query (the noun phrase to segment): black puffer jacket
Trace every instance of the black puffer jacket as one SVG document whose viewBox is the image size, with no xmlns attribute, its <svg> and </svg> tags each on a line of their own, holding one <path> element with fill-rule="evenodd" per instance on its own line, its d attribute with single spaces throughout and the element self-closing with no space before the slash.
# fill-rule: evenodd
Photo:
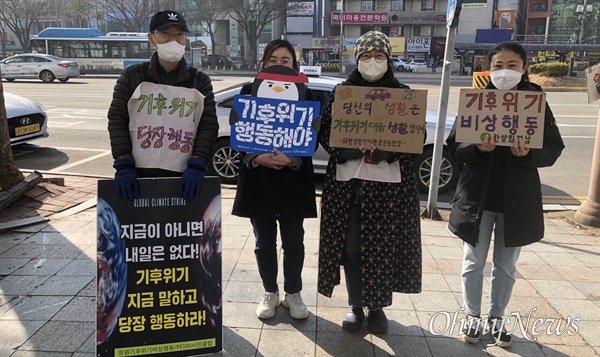
<svg viewBox="0 0 600 357">
<path fill-rule="evenodd" d="M 192 151 L 192 155 L 196 156 L 208 163 L 212 152 L 213 145 L 218 133 L 218 124 L 212 84 L 209 76 L 202 72 L 188 66 L 184 59 L 180 61 L 176 70 L 167 74 L 159 64 L 156 52 L 152 57 L 150 63 L 134 64 L 125 68 L 114 87 L 113 98 L 108 113 L 108 129 L 110 137 L 113 159 L 123 155 L 131 155 L 132 147 L 129 130 L 129 117 L 127 105 L 134 91 L 144 80 L 144 66 L 148 66 L 146 81 L 180 87 L 195 88 L 205 96 L 203 113 L 199 123 Z"/>
<path fill-rule="evenodd" d="M 261 219 L 274 219 L 295 217 L 310 218 L 317 217 L 315 188 L 314 181 L 314 171 L 311 157 L 297 157 L 302 163 L 295 169 L 288 167 L 277 170 L 261 166 L 254 168 L 248 168 L 246 164 L 242 165 L 238 179 L 237 190 L 232 213 L 237 216 Z M 250 94 L 252 85 L 247 83 L 242 89 L 240 94 Z M 314 94 L 307 88 L 305 96 L 306 100 L 314 100 Z"/>
<path fill-rule="evenodd" d="M 473 246 L 477 245 L 482 211 L 488 202 L 486 200 L 488 196 L 493 195 L 491 182 L 503 182 L 503 202 L 497 202 L 503 209 L 505 223 L 504 236 L 506 248 L 523 246 L 542 240 L 544 233 L 544 224 L 542 202 L 541 184 L 537 168 L 553 165 L 565 147 L 550 107 L 546 103 L 544 128 L 543 149 L 530 149 L 528 155 L 519 158 L 510 153 L 510 148 L 498 146 L 490 153 L 482 153 L 473 143 L 460 143 L 455 141 L 457 119 L 447 140 L 447 144 L 456 161 L 465 164 L 461 172 L 456 190 L 448 228 L 464 241 Z M 503 180 L 492 179 L 492 168 L 504 157 L 504 170 L 493 170 L 504 173 Z M 518 86 L 519 90 L 541 91 L 540 86 L 524 81 Z M 495 89 L 491 83 L 486 88 Z"/>
</svg>

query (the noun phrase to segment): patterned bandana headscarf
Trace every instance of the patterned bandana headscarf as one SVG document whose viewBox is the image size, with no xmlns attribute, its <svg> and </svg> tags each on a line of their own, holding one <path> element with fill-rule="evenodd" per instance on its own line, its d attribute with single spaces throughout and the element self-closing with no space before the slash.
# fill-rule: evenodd
<svg viewBox="0 0 600 357">
<path fill-rule="evenodd" d="M 388 37 L 384 33 L 377 31 L 369 31 L 357 39 L 356 44 L 354 48 L 354 56 L 357 62 L 359 58 L 363 53 L 368 52 L 372 50 L 379 50 L 385 53 L 389 60 L 391 53 L 391 48 L 390 43 Z"/>
</svg>

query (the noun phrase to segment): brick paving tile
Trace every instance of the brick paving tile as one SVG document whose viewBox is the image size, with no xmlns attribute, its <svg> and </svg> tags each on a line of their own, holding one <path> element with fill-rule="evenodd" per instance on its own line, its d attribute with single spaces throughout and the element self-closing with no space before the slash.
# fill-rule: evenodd
<svg viewBox="0 0 600 357">
<path fill-rule="evenodd" d="M 53 199 L 49 203 L 57 205 L 71 204 L 72 202 L 72 198 L 69 197 L 64 195 L 59 195 L 55 197 L 53 197 Z"/>
<path fill-rule="evenodd" d="M 24 196 L 32 198 L 34 198 L 40 195 L 47 193 L 47 191 L 39 187 L 36 187 L 24 193 Z"/>
<path fill-rule="evenodd" d="M 37 208 L 41 206 L 42 204 L 41 202 L 33 201 L 32 201 L 28 199 L 25 199 L 17 201 L 17 204 L 20 206 L 32 208 Z"/>
<path fill-rule="evenodd" d="M 60 186 L 54 185 L 43 185 L 43 188 L 48 191 L 55 195 L 59 195 L 66 191 L 60 189 Z"/>
<path fill-rule="evenodd" d="M 18 218 L 25 218 L 36 217 L 40 215 L 37 210 L 31 210 L 27 212 L 25 212 Z"/>
<path fill-rule="evenodd" d="M 44 205 L 42 207 L 43 209 L 56 210 L 61 209 L 67 205 L 70 205 L 71 203 L 63 201 L 58 200 L 54 197 L 45 201 L 44 200 Z"/>
<path fill-rule="evenodd" d="M 47 192 L 41 195 L 37 196 L 34 198 L 33 199 L 40 202 L 44 202 L 48 200 L 52 199 L 53 195 L 49 192 L 45 191 Z"/>
<path fill-rule="evenodd" d="M 56 212 L 47 210 L 39 209 L 41 210 L 37 210 L 38 215 L 39 215 L 43 217 L 47 217 L 52 215 L 56 213 L 58 212 Z"/>
<path fill-rule="evenodd" d="M 6 209 L 2 211 L 2 215 L 0 217 L 0 222 L 6 222 L 11 221 L 18 218 L 23 212 L 17 212 Z"/>
<path fill-rule="evenodd" d="M 61 195 L 63 197 L 73 197 L 77 195 L 79 191 L 71 190 L 67 192 L 66 192 Z"/>
</svg>

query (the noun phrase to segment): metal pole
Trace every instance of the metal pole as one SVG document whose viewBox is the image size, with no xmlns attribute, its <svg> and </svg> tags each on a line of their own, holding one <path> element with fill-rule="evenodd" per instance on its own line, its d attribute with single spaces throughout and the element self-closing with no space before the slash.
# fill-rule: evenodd
<svg viewBox="0 0 600 357">
<path fill-rule="evenodd" d="M 439 103 L 438 108 L 438 116 L 437 120 L 432 163 L 427 206 L 420 216 L 436 220 L 443 220 L 437 209 L 437 204 L 441 161 L 444 138 L 447 112 L 451 72 L 451 67 L 453 56 L 456 31 L 456 27 L 449 27 L 447 32 L 444 59 Z"/>
<path fill-rule="evenodd" d="M 584 34 L 585 22 L 587 14 L 586 10 L 587 0 L 584 0 L 581 17 L 581 26 L 579 38 L 579 44 L 583 44 Z"/>
<path fill-rule="evenodd" d="M 343 35 L 343 16 L 344 4 L 344 0 L 341 0 L 340 24 L 340 41 L 339 54 L 340 54 L 338 66 L 339 66 L 339 72 L 342 76 L 344 74 L 343 71 L 342 61 L 343 47 L 344 36 Z"/>
<path fill-rule="evenodd" d="M 589 189 L 587 198 L 581 205 L 575 214 L 574 218 L 578 222 L 585 225 L 595 227 L 600 227 L 600 110 L 599 108 L 598 121 L 596 132 L 595 143 L 593 157 Z"/>
</svg>

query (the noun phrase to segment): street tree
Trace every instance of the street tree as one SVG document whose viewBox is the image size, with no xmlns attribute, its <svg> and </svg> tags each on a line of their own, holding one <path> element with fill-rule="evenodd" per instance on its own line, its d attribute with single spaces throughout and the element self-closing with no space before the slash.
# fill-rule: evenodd
<svg viewBox="0 0 600 357">
<path fill-rule="evenodd" d="M 70 19 L 74 27 L 89 27 L 89 20 L 95 13 L 95 0 L 68 0 L 62 8 L 62 11 L 66 17 Z"/>
<path fill-rule="evenodd" d="M 9 190 L 24 180 L 23 174 L 20 171 L 15 165 L 10 141 L 8 125 L 3 88 L 2 82 L 0 80 L 0 192 Z"/>
<path fill-rule="evenodd" d="M 116 23 L 123 27 L 126 32 L 140 32 L 143 24 L 148 20 L 153 13 L 153 10 L 150 1 L 113 0 L 104 0 L 97 2 L 97 12 L 105 14 L 107 20 L 111 22 Z"/>
<path fill-rule="evenodd" d="M 250 48 L 251 63 L 258 63 L 257 57 L 258 53 L 257 42 L 261 34 L 267 24 L 283 15 L 287 8 L 288 0 L 222 0 L 223 5 L 231 18 L 238 22 L 239 26 L 245 31 Z"/>
<path fill-rule="evenodd" d="M 9 29 L 15 34 L 22 48 L 26 50 L 33 25 L 37 20 L 37 19 L 47 14 L 48 6 L 48 1 L 40 0 L 0 0 L 0 19 L 5 25 Z"/>
<path fill-rule="evenodd" d="M 226 13 L 222 0 L 194 0 L 195 8 L 195 14 L 194 18 L 196 22 L 202 30 L 209 34 L 212 44 L 213 54 L 215 53 L 216 43 L 215 35 L 218 29 L 220 23 L 217 20 L 221 18 Z M 216 56 L 212 56 L 213 65 L 215 66 Z"/>
</svg>

